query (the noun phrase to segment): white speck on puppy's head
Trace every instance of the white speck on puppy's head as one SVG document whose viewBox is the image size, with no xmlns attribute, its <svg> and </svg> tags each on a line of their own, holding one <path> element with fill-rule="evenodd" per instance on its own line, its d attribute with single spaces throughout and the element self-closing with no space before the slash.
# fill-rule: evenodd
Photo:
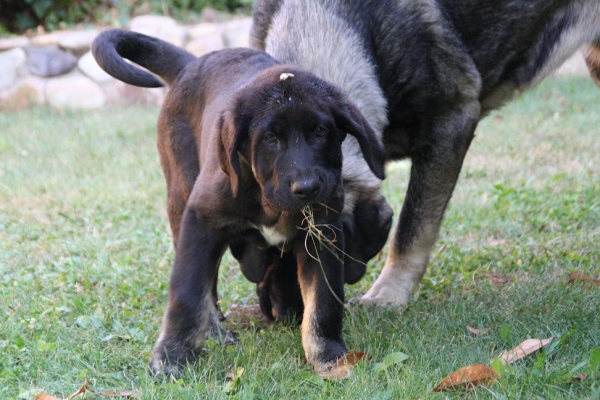
<svg viewBox="0 0 600 400">
<path fill-rule="evenodd" d="M 294 74 L 290 73 L 285 73 L 285 72 L 280 75 L 280 81 L 284 81 L 290 78 L 294 77 Z"/>
</svg>

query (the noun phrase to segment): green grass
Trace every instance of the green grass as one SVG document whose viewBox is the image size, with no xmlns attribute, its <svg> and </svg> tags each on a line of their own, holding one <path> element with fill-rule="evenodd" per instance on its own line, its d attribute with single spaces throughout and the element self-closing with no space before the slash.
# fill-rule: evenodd
<svg viewBox="0 0 600 400">
<path fill-rule="evenodd" d="M 144 370 L 161 323 L 173 253 L 165 210 L 165 187 L 155 146 L 154 126 L 158 110 L 137 108 L 59 114 L 39 109 L 0 116 L 0 399 L 29 398 L 41 391 L 64 397 L 77 389 L 86 377 L 95 389 L 136 390 L 145 399 L 239 398 L 244 399 L 299 398 L 392 399 L 460 398 L 464 395 L 430 393 L 431 387 L 454 370 L 473 363 L 487 364 L 501 352 L 531 337 L 562 337 L 554 346 L 505 368 L 492 390 L 477 390 L 468 397 L 498 399 L 600 398 L 600 355 L 591 352 L 600 347 L 600 295 L 598 287 L 566 282 L 567 273 L 578 272 L 600 277 L 600 93 L 588 79 L 572 78 L 547 82 L 485 119 L 479 127 L 434 251 L 435 256 L 413 303 L 403 312 L 352 306 L 345 319 L 345 337 L 349 348 L 368 353 L 373 359 L 357 366 L 351 379 L 338 383 L 324 382 L 303 365 L 299 329 L 280 325 L 239 327 L 240 345 L 223 348 L 213 342 L 207 343 L 205 356 L 177 382 L 155 383 Z M 232 259 L 226 256 L 220 272 L 220 293 L 224 310 L 231 304 L 255 304 L 254 286 L 243 279 Z M 397 211 L 401 205 L 408 174 L 407 162 L 390 165 L 384 193 Z M 366 278 L 348 289 L 348 298 L 364 293 L 381 269 L 384 257 L 372 261 Z M 396 351 L 409 355 L 407 360 L 377 372 L 377 363 Z M 245 370 L 233 388 L 225 381 L 226 370 L 239 367 Z M 487 276 L 493 271 L 508 277 L 508 283 L 495 286 Z M 480 337 L 466 331 L 466 326 L 494 328 Z M 589 377 L 582 382 L 574 382 L 569 377 L 584 371 Z"/>
</svg>

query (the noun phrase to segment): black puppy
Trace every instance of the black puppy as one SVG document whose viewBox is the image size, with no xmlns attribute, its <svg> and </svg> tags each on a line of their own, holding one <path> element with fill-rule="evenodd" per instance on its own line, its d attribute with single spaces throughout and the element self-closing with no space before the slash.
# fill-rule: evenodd
<svg viewBox="0 0 600 400">
<path fill-rule="evenodd" d="M 247 49 L 232 49 L 214 52 L 197 59 L 183 50 L 160 40 L 128 31 L 113 30 L 104 32 L 93 42 L 93 53 L 100 66 L 117 79 L 139 86 L 158 86 L 162 83 L 146 72 L 125 62 L 124 57 L 159 75 L 170 87 L 158 120 L 158 148 L 167 185 L 169 218 L 176 242 L 176 255 L 170 282 L 168 304 L 161 333 L 154 349 L 150 366 L 155 373 L 177 374 L 181 365 L 193 360 L 203 343 L 206 332 L 216 324 L 216 279 L 220 260 L 229 244 L 252 243 L 269 254 L 258 263 L 276 264 L 284 281 L 298 282 L 303 305 L 302 340 L 307 360 L 318 369 L 326 368 L 347 351 L 342 337 L 344 232 L 341 214 L 344 206 L 344 189 L 341 178 L 342 160 L 341 144 L 348 133 L 356 138 L 373 173 L 383 179 L 383 149 L 363 116 L 336 88 L 301 68 L 280 64 L 264 52 Z M 261 265 L 256 270 L 247 265 L 246 273 L 261 281 Z"/>
<path fill-rule="evenodd" d="M 280 61 L 304 67 L 340 88 L 357 106 L 376 132 L 383 137 L 387 160 L 410 158 L 412 162 L 410 181 L 387 261 L 380 276 L 363 298 L 363 302 L 402 304 L 407 302 L 424 274 L 442 219 L 479 120 L 491 110 L 500 106 L 514 95 L 542 80 L 582 46 L 589 45 L 586 59 L 596 82 L 600 84 L 600 0 L 257 0 L 255 4 L 253 45 L 268 52 Z M 347 187 L 350 182 L 373 188 L 373 179 L 366 181 L 345 166 L 342 175 Z M 367 199 L 358 199 L 357 207 Z"/>
</svg>

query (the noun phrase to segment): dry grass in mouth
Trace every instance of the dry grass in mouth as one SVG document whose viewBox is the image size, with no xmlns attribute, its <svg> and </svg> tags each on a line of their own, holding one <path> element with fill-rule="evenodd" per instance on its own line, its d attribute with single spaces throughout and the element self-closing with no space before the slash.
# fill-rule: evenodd
<svg viewBox="0 0 600 400">
<path fill-rule="evenodd" d="M 343 268 L 344 257 L 351 257 L 335 244 L 337 241 L 337 232 L 341 229 L 331 224 L 316 224 L 314 218 L 314 211 L 310 204 L 301 209 L 301 211 L 304 217 L 301 224 L 298 228 L 307 232 L 305 240 L 305 249 L 310 257 L 317 261 L 329 290 L 338 302 L 343 305 L 346 309 L 350 309 L 346 305 L 337 295 L 332 288 L 328 280 L 324 270 L 323 265 L 318 252 L 313 255 L 309 249 L 309 245 L 308 240 L 311 240 L 314 249 L 326 249 L 341 263 Z M 330 238 L 323 232 L 327 230 L 333 233 L 333 238 Z M 322 206 L 332 210 L 331 208 L 322 204 L 318 204 Z"/>
<path fill-rule="evenodd" d="M 320 263 L 321 262 L 318 254 L 314 255 L 310 252 L 308 245 L 308 239 L 312 240 L 314 248 L 317 248 L 317 242 L 320 249 L 324 248 L 328 250 L 331 254 L 335 256 L 338 261 L 343 262 L 343 258 L 341 258 L 338 252 L 342 252 L 335 244 L 337 241 L 337 232 L 338 228 L 330 224 L 316 224 L 314 218 L 314 212 L 311 205 L 307 205 L 300 210 L 304 218 L 299 229 L 306 231 L 308 233 L 305 239 L 305 248 L 309 256 Z M 331 239 L 324 234 L 325 229 L 333 233 L 333 238 Z"/>
</svg>

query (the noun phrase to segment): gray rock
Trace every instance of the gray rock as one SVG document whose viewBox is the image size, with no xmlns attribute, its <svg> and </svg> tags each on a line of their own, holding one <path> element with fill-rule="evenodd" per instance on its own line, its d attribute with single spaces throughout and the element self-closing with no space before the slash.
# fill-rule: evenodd
<svg viewBox="0 0 600 400">
<path fill-rule="evenodd" d="M 58 45 L 61 48 L 80 56 L 84 54 L 90 50 L 92 42 L 98 34 L 98 30 L 88 30 L 84 31 L 75 31 L 67 32 L 59 38 Z"/>
<path fill-rule="evenodd" d="M 49 47 L 34 47 L 29 49 L 27 64 L 29 70 L 32 74 L 45 77 L 51 77 L 63 75 L 72 70 L 77 65 L 77 58 L 73 55 L 57 48 L 54 46 Z"/>
<path fill-rule="evenodd" d="M 221 35 L 212 35 L 210 36 L 200 37 L 191 41 L 186 45 L 185 49 L 189 52 L 197 56 L 200 56 L 209 52 L 219 50 L 225 48 L 224 43 Z"/>
<path fill-rule="evenodd" d="M 249 42 L 250 30 L 252 23 L 252 18 L 238 18 L 223 24 L 224 29 L 223 31 L 225 43 L 227 47 L 249 47 Z"/>
<path fill-rule="evenodd" d="M 188 36 L 192 39 L 196 39 L 201 37 L 214 36 L 220 36 L 222 29 L 220 24 L 214 23 L 201 23 L 189 28 L 188 31 Z"/>
<path fill-rule="evenodd" d="M 10 38 L 0 38 L 0 51 L 9 50 L 15 48 L 23 48 L 29 46 L 30 40 L 26 37 L 12 37 Z"/>
<path fill-rule="evenodd" d="M 229 18 L 227 14 L 210 7 L 204 7 L 202 10 L 200 17 L 200 21 L 203 22 L 220 22 L 225 20 Z"/>
<path fill-rule="evenodd" d="M 24 50 L 20 48 L 14 48 L 14 49 L 2 52 L 0 52 L 0 90 L 7 88 L 13 85 L 23 69 L 26 59 L 26 54 Z"/>
<path fill-rule="evenodd" d="M 176 21 L 169 17 L 153 15 L 145 15 L 133 18 L 130 22 L 130 29 L 135 31 L 152 29 L 157 30 L 176 27 L 177 25 Z"/>
<path fill-rule="evenodd" d="M 41 78 L 31 76 L 20 81 L 12 87 L 4 91 L 0 92 L 0 110 L 13 110 L 13 111 L 26 109 L 31 107 L 34 105 L 41 105 L 45 104 L 45 80 Z"/>
<path fill-rule="evenodd" d="M 64 32 L 54 32 L 52 33 L 42 34 L 31 38 L 31 43 L 35 46 L 50 46 L 57 45 L 60 39 Z"/>
<path fill-rule="evenodd" d="M 48 80 L 46 86 L 46 97 L 49 105 L 57 109 L 92 109 L 99 108 L 105 105 L 106 101 L 106 97 L 100 86 L 91 80 L 83 76 L 77 75 L 69 75 L 71 76 L 62 77 Z"/>
<path fill-rule="evenodd" d="M 181 48 L 185 42 L 186 36 L 186 32 L 185 28 L 177 26 L 172 27 L 164 28 L 141 28 L 131 29 L 133 31 L 161 39 Z"/>
<path fill-rule="evenodd" d="M 78 67 L 80 71 L 90 78 L 99 83 L 104 83 L 110 81 L 114 79 L 101 68 L 98 64 L 90 51 L 89 51 L 81 57 L 78 62 Z"/>
<path fill-rule="evenodd" d="M 134 86 L 115 80 L 114 82 L 104 85 L 103 88 L 107 96 L 108 104 L 115 105 L 144 105 L 159 106 L 163 103 L 166 92 L 166 88 L 143 88 Z"/>
</svg>

